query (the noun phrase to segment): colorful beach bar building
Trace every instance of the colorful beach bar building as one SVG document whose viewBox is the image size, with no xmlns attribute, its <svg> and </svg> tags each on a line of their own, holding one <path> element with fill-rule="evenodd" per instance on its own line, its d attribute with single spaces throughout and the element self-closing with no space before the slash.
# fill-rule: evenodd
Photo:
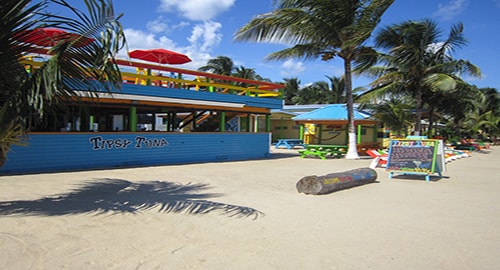
<svg viewBox="0 0 500 270">
<path fill-rule="evenodd" d="M 66 101 L 65 109 L 57 112 L 50 121 L 32 127 L 27 137 L 28 146 L 13 146 L 8 154 L 4 166 L 0 168 L 0 175 L 128 167 L 241 160 L 266 158 L 270 156 L 271 133 L 270 120 L 271 110 L 281 108 L 284 85 L 219 75 L 161 65 L 156 65 L 117 59 L 117 64 L 122 68 L 123 88 L 104 91 L 91 92 L 87 89 L 74 89 L 77 95 Z M 30 68 L 38 68 L 42 63 L 23 59 L 24 64 Z M 258 122 L 251 119 L 266 119 L 263 127 L 256 127 Z"/>
</svg>

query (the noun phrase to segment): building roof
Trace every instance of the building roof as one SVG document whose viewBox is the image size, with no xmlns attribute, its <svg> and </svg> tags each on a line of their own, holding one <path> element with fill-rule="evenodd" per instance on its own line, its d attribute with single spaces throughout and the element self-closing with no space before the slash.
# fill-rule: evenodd
<svg viewBox="0 0 500 270">
<path fill-rule="evenodd" d="M 292 118 L 295 121 L 322 121 L 326 120 L 335 121 L 343 120 L 347 121 L 348 116 L 347 113 L 347 108 L 346 104 L 330 104 L 312 111 L 302 114 Z M 367 120 L 370 116 L 368 113 L 360 111 L 355 108 L 354 111 L 354 120 Z"/>
</svg>

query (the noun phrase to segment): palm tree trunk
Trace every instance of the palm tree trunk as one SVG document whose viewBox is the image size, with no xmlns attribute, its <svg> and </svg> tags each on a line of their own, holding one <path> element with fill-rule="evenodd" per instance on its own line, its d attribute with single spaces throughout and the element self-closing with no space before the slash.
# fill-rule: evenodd
<svg viewBox="0 0 500 270">
<path fill-rule="evenodd" d="M 414 126 L 415 124 L 413 135 L 418 136 L 420 135 L 421 128 L 422 108 L 422 90 L 417 86 L 415 91 L 416 107 L 415 117 L 415 121 Z"/>
<path fill-rule="evenodd" d="M 348 132 L 349 140 L 348 149 L 347 153 L 345 157 L 347 159 L 359 159 L 359 156 L 357 152 L 356 137 L 356 132 L 354 118 L 354 108 L 352 88 L 352 78 L 351 65 L 351 61 L 347 59 L 344 59 L 345 79 L 346 97 L 346 101 L 348 116 Z"/>
<path fill-rule="evenodd" d="M 433 107 L 430 107 L 429 110 L 429 121 L 428 128 L 427 137 L 430 138 L 434 135 L 434 116 L 434 111 Z"/>
</svg>

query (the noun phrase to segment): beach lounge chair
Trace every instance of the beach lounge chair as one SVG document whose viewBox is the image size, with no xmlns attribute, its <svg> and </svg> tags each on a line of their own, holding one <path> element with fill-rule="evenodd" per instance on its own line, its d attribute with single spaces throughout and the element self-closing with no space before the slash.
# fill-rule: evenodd
<svg viewBox="0 0 500 270">
<path fill-rule="evenodd" d="M 369 167 L 373 169 L 377 167 L 377 166 L 384 167 L 387 165 L 388 155 L 386 154 L 380 154 L 377 150 L 371 149 L 367 150 L 366 149 L 366 153 L 373 158 L 374 158 Z"/>
</svg>

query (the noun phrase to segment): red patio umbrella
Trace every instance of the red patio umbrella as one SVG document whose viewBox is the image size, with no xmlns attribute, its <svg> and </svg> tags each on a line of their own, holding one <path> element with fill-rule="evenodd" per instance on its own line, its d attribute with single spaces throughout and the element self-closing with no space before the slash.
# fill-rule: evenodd
<svg viewBox="0 0 500 270">
<path fill-rule="evenodd" d="M 81 47 L 89 45 L 94 39 L 87 37 L 83 37 L 77 34 L 67 32 L 61 29 L 53 28 L 35 28 L 37 29 L 27 30 L 24 31 L 16 38 L 20 41 L 39 46 L 46 47 L 50 47 L 54 46 L 59 42 L 63 40 L 72 41 L 78 39 L 74 46 Z"/>
<path fill-rule="evenodd" d="M 188 56 L 183 54 L 168 50 L 162 49 L 151 49 L 147 50 L 134 50 L 129 52 L 129 57 L 162 64 L 182 64 L 187 63 L 192 61 Z"/>
</svg>

